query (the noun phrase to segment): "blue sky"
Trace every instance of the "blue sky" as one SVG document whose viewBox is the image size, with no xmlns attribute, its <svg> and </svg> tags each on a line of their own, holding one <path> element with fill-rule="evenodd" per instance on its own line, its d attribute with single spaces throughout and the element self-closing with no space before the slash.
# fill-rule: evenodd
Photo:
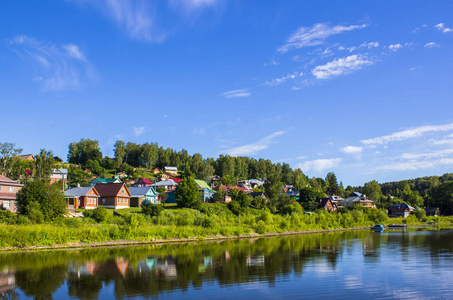
<svg viewBox="0 0 453 300">
<path fill-rule="evenodd" d="M 157 142 L 161 146 L 201 153 L 205 157 L 216 157 L 220 154 L 243 155 L 288 163 L 294 168 L 299 167 L 309 176 L 323 177 L 332 170 L 345 185 L 359 185 L 373 179 L 383 182 L 451 172 L 453 165 L 453 54 L 453 1 L 263 1 L 189 0 L 144 1 L 95 0 L 1 1 L 0 6 L 0 62 L 1 140 L 14 143 L 26 153 L 37 153 L 41 147 L 51 150 L 60 157 L 66 157 L 68 144 L 86 137 L 99 140 L 104 155 L 113 156 L 113 143 L 119 139 L 138 143 Z"/>
</svg>

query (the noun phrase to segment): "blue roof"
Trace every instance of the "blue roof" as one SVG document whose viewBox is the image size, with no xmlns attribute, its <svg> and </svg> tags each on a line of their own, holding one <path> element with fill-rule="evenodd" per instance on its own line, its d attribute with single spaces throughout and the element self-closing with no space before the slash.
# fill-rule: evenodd
<svg viewBox="0 0 453 300">
<path fill-rule="evenodd" d="M 129 190 L 131 197 L 142 197 L 146 195 L 151 196 L 155 196 L 157 195 L 155 191 L 152 187 L 130 187 Z"/>
</svg>

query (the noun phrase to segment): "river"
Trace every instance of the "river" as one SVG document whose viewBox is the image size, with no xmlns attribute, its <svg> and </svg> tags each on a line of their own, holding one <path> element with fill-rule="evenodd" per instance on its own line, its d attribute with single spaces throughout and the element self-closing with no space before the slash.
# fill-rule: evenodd
<svg viewBox="0 0 453 300">
<path fill-rule="evenodd" d="M 376 233 L 368 230 L 239 240 L 127 247 L 26 252 L 18 253 L 0 253 L 0 299 L 180 299 L 299 299 L 303 298 L 312 299 L 340 298 L 357 299 L 371 298 L 378 299 L 453 299 L 453 230 L 389 230 L 383 233 Z"/>
</svg>

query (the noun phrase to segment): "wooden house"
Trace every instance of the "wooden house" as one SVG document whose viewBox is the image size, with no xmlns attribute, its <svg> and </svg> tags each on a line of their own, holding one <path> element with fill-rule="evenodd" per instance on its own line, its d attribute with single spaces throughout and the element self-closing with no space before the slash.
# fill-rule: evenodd
<svg viewBox="0 0 453 300">
<path fill-rule="evenodd" d="M 162 187 L 166 189 L 167 190 L 174 190 L 177 185 L 177 184 L 174 180 L 170 179 L 168 180 L 166 180 L 160 181 L 156 183 L 151 185 L 151 186 L 155 188 Z"/>
<path fill-rule="evenodd" d="M 214 192 L 208 185 L 205 181 L 201 180 L 195 180 L 195 181 L 197 185 L 198 186 L 202 201 L 205 203 L 208 202 L 210 202 L 210 199 L 212 199 Z"/>
<path fill-rule="evenodd" d="M 318 208 L 330 211 L 337 211 L 337 206 L 332 200 L 329 196 L 328 198 L 321 198 L 317 199 L 318 201 Z"/>
<path fill-rule="evenodd" d="M 15 181 L 8 178 L 4 176 L 0 175 L 0 209 L 4 210 L 8 210 L 12 212 L 16 212 L 17 211 L 16 206 L 16 195 L 19 190 L 23 187 L 23 185 L 18 183 Z"/>
<path fill-rule="evenodd" d="M 438 207 L 428 207 L 424 210 L 426 211 L 426 215 L 429 216 L 436 216 L 440 215 L 440 212 Z"/>
<path fill-rule="evenodd" d="M 178 169 L 177 167 L 165 166 L 164 168 L 164 172 L 165 172 L 172 175 L 178 175 Z"/>
<path fill-rule="evenodd" d="M 142 178 L 144 177 L 140 178 L 132 185 L 135 187 L 149 187 L 154 183 L 148 178 Z"/>
<path fill-rule="evenodd" d="M 25 160 L 34 161 L 36 160 L 33 154 L 24 154 L 26 155 L 21 155 L 19 156 L 21 160 Z"/>
<path fill-rule="evenodd" d="M 412 211 L 415 211 L 415 208 L 405 203 L 397 203 L 393 204 L 389 212 L 391 213 L 388 215 L 397 217 L 401 216 L 404 218 L 408 217 Z"/>
<path fill-rule="evenodd" d="M 80 209 L 78 208 L 85 209 L 93 209 L 98 207 L 100 195 L 94 187 L 75 187 L 65 191 L 65 197 L 67 200 L 69 210 Z"/>
<path fill-rule="evenodd" d="M 98 192 L 100 196 L 99 201 L 99 205 L 103 205 L 104 207 L 109 208 L 117 209 L 126 208 L 130 207 L 130 201 L 131 195 L 128 189 L 124 183 L 110 183 L 106 184 L 100 183 L 102 184 L 96 184 L 95 188 Z"/>
<path fill-rule="evenodd" d="M 94 186 L 98 184 L 105 184 L 118 183 L 122 183 L 122 181 L 118 178 L 105 179 L 103 178 L 93 178 L 89 183 L 90 186 Z"/>
<path fill-rule="evenodd" d="M 130 207 L 141 207 L 142 204 L 146 204 L 150 202 L 156 205 L 157 195 L 156 191 L 152 187 L 148 186 L 143 186 L 145 187 L 131 187 L 130 186 L 129 191 L 131 195 L 130 202 Z"/>
<path fill-rule="evenodd" d="M 67 184 L 68 174 L 68 170 L 66 169 L 53 169 L 50 178 L 50 182 L 53 183 L 57 182 L 61 180 L 64 181 L 65 184 Z"/>
</svg>

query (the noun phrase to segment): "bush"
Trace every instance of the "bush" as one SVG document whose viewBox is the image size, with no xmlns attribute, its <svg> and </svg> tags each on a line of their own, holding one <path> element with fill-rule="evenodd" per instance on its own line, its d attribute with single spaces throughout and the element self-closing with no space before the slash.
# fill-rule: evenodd
<svg viewBox="0 0 453 300">
<path fill-rule="evenodd" d="M 27 210 L 28 220 L 29 218 L 31 222 L 35 224 L 40 224 L 44 222 L 44 216 L 40 208 L 39 202 L 33 201 L 28 204 L 26 210 Z"/>
<path fill-rule="evenodd" d="M 243 211 L 243 209 L 239 203 L 240 202 L 234 201 L 230 201 L 232 202 L 228 203 L 228 207 L 235 215 L 239 216 Z"/>
<path fill-rule="evenodd" d="M 164 210 L 164 208 L 162 206 L 154 204 L 150 202 L 149 203 L 142 205 L 142 213 L 148 216 L 153 217 L 158 217 Z"/>
<path fill-rule="evenodd" d="M 108 217 L 108 210 L 103 206 L 99 206 L 93 210 L 90 217 L 99 223 L 107 219 Z"/>
</svg>

